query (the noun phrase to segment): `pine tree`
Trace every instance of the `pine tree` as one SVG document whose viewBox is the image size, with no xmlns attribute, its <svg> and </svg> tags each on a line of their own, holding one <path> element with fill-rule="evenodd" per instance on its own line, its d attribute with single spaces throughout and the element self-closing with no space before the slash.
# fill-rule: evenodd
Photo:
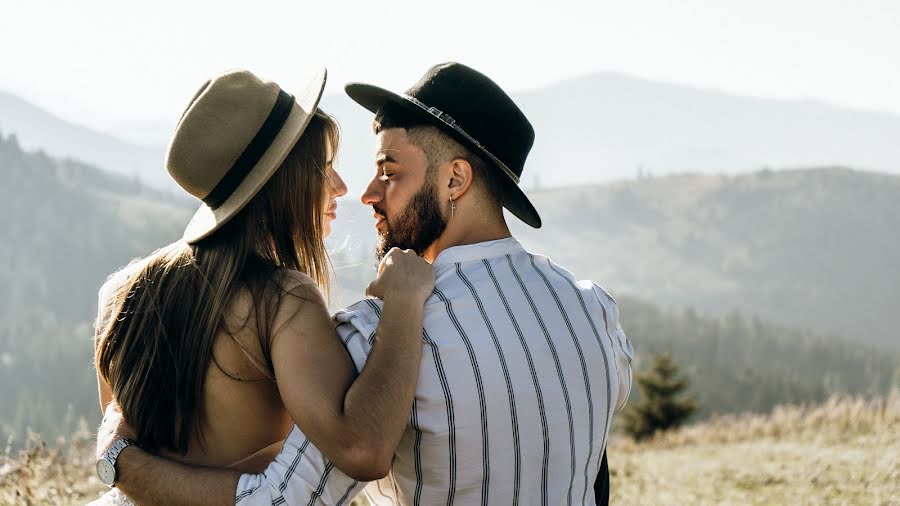
<svg viewBox="0 0 900 506">
<path fill-rule="evenodd" d="M 643 440 L 660 431 L 679 426 L 698 410 L 698 403 L 694 397 L 680 399 L 676 398 L 689 386 L 689 379 L 679 376 L 680 367 L 668 352 L 654 357 L 648 371 L 634 374 L 640 394 L 640 400 L 627 408 L 623 416 L 624 430 L 636 440 Z"/>
</svg>

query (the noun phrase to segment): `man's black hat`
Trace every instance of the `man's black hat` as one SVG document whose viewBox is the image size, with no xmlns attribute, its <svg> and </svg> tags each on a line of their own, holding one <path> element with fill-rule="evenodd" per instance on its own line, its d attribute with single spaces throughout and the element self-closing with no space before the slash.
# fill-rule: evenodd
<svg viewBox="0 0 900 506">
<path fill-rule="evenodd" d="M 397 94 L 375 86 L 359 83 L 346 84 L 345 90 L 352 99 L 373 113 L 388 104 L 397 105 L 430 123 L 482 157 L 503 174 L 503 193 L 500 197 L 503 206 L 528 225 L 538 228 L 542 225 L 540 216 L 518 185 L 525 161 L 534 141 L 534 131 L 529 121 L 508 95 L 488 77 L 469 67 L 450 61 L 430 68 L 421 79 L 403 94 Z"/>
</svg>

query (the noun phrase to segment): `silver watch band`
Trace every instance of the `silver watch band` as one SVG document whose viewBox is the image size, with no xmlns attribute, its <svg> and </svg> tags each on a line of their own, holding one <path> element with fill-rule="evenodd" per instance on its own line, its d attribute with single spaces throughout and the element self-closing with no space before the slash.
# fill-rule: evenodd
<svg viewBox="0 0 900 506">
<path fill-rule="evenodd" d="M 105 457 L 109 460 L 111 464 L 115 464 L 115 462 L 119 455 L 123 450 L 129 446 L 135 445 L 139 444 L 135 441 L 127 438 L 121 438 L 114 443 L 110 449 L 106 451 Z"/>
<path fill-rule="evenodd" d="M 117 475 L 116 463 L 119 456 L 124 449 L 130 446 L 140 446 L 136 441 L 126 438 L 121 438 L 114 442 L 114 443 L 103 455 L 102 460 L 106 461 L 109 465 L 107 473 L 111 472 L 112 476 L 107 476 L 105 481 L 103 476 L 100 477 L 103 482 L 112 487 L 117 478 L 116 473 Z"/>
</svg>

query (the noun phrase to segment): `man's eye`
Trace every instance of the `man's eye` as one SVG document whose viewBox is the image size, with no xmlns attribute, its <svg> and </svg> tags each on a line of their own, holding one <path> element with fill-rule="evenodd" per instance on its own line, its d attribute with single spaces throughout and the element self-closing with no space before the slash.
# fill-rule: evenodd
<svg viewBox="0 0 900 506">
<path fill-rule="evenodd" d="M 385 182 L 389 180 L 393 175 L 394 174 L 385 172 L 384 174 L 379 177 L 379 180 Z"/>
</svg>

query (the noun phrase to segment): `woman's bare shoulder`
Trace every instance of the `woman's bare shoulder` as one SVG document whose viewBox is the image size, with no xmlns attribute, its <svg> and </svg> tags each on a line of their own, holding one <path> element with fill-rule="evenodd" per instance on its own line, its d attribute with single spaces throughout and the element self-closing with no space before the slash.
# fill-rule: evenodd
<svg viewBox="0 0 900 506">
<path fill-rule="evenodd" d="M 316 281 L 307 274 L 297 270 L 283 268 L 276 271 L 274 278 L 285 291 L 289 291 L 295 287 L 300 286 L 311 286 L 318 289 Z"/>
</svg>

